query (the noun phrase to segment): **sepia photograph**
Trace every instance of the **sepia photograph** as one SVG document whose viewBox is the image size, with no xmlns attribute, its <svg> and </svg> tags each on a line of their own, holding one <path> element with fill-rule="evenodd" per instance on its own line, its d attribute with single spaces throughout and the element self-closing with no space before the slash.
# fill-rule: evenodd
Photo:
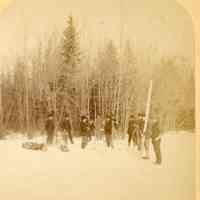
<svg viewBox="0 0 200 200">
<path fill-rule="evenodd" d="M 196 91 L 196 37 L 197 33 L 193 15 L 183 0 L 100 0 L 0 0 L 0 154 L 1 160 L 0 169 L 0 199 L 5 200 L 67 200 L 148 200 L 197 200 L 197 143 L 196 130 L 197 124 Z"/>
</svg>

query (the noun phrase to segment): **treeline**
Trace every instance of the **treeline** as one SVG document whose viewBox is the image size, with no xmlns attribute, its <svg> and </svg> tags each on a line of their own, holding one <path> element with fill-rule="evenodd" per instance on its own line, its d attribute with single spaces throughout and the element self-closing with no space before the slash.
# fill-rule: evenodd
<svg viewBox="0 0 200 200">
<path fill-rule="evenodd" d="M 13 130 L 31 134 L 38 130 L 43 130 L 45 120 L 48 112 L 54 110 L 57 125 L 61 119 L 64 112 L 68 112 L 72 118 L 74 130 L 78 130 L 79 124 L 80 114 L 86 114 L 91 118 L 99 122 L 108 114 L 112 113 L 119 122 L 121 131 L 125 129 L 127 124 L 127 120 L 130 114 L 136 114 L 139 112 L 145 112 L 149 81 L 153 79 L 153 93 L 151 107 L 151 114 L 159 113 L 165 130 L 178 129 L 193 129 L 195 125 L 194 122 L 194 84 L 193 67 L 188 61 L 181 57 L 158 57 L 156 51 L 151 48 L 140 51 L 127 40 L 121 48 L 117 48 L 112 40 L 105 40 L 103 48 L 96 47 L 96 54 L 89 55 L 90 50 L 82 48 L 80 40 L 80 33 L 78 33 L 72 16 L 69 16 L 67 22 L 64 32 L 61 38 L 54 35 L 50 38 L 46 44 L 39 42 L 36 51 L 33 51 L 31 55 L 26 55 L 26 50 L 23 56 L 17 57 L 16 61 L 9 71 L 2 70 L 1 74 L 0 97 L 0 115 L 1 131 Z"/>
</svg>

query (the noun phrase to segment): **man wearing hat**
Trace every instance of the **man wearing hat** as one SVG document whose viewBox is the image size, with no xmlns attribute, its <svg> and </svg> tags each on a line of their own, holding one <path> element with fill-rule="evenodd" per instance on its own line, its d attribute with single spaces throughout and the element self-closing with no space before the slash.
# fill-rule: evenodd
<svg viewBox="0 0 200 200">
<path fill-rule="evenodd" d="M 144 143 L 144 153 L 145 155 L 141 158 L 145 159 L 149 159 L 150 158 L 149 153 L 150 146 L 150 142 L 152 134 L 152 122 L 150 119 L 147 125 L 147 128 L 143 134 L 144 138 L 143 145 Z"/>
<path fill-rule="evenodd" d="M 51 145 L 52 143 L 53 145 L 53 141 L 55 130 L 55 124 L 54 117 L 54 113 L 55 112 L 51 111 L 48 116 L 48 118 L 45 125 L 45 129 L 47 133 L 47 144 Z"/>
<path fill-rule="evenodd" d="M 160 164 L 162 163 L 161 148 L 161 136 L 159 124 L 159 120 L 158 118 L 154 118 L 152 122 L 152 132 L 151 136 L 153 148 L 155 155 L 156 159 L 155 164 Z"/>
<path fill-rule="evenodd" d="M 144 127 L 145 121 L 145 115 L 142 113 L 138 113 L 138 121 L 137 119 L 138 127 L 137 140 L 138 150 L 140 151 L 142 148 L 142 139 Z"/>
<path fill-rule="evenodd" d="M 95 124 L 94 120 L 90 119 L 92 120 L 89 120 L 89 131 L 88 138 L 90 142 L 92 140 L 92 136 L 96 135 L 95 134 Z"/>
<path fill-rule="evenodd" d="M 133 144 L 136 144 L 136 138 L 134 137 L 135 123 L 135 119 L 134 115 L 130 115 L 129 121 L 128 124 L 128 128 L 127 132 L 128 136 L 128 146 L 132 145 L 131 144 L 131 141 L 133 141 Z"/>
<path fill-rule="evenodd" d="M 70 118 L 68 113 L 64 113 L 63 118 L 61 121 L 60 126 L 61 130 L 63 133 L 63 137 L 66 144 L 67 144 L 68 139 L 68 135 L 71 143 L 71 144 L 75 143 L 73 141 L 71 130 L 72 129 L 71 124 Z"/>
<path fill-rule="evenodd" d="M 88 139 L 89 125 L 87 116 L 83 115 L 84 116 L 81 116 L 80 126 L 81 138 L 82 136 L 81 147 L 82 149 L 86 149 L 84 148 L 86 147 L 88 143 Z"/>
<path fill-rule="evenodd" d="M 112 147 L 113 148 L 112 133 L 113 124 L 112 123 L 112 117 L 109 115 L 107 115 L 105 120 L 104 123 L 104 131 L 105 135 L 106 143 L 108 147 Z"/>
</svg>

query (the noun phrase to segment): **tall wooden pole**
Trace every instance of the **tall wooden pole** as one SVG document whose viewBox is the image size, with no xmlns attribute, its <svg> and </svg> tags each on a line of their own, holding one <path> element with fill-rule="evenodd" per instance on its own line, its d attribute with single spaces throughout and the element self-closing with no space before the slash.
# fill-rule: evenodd
<svg viewBox="0 0 200 200">
<path fill-rule="evenodd" d="M 147 129 L 147 125 L 148 123 L 150 110 L 151 104 L 152 90 L 153 86 L 153 82 L 151 79 L 148 93 L 148 97 L 146 106 L 145 121 L 143 133 L 145 133 Z"/>
</svg>

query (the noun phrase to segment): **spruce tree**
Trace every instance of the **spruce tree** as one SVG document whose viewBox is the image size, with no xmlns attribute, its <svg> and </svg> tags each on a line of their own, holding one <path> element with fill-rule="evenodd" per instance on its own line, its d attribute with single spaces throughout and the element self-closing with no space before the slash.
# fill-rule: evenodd
<svg viewBox="0 0 200 200">
<path fill-rule="evenodd" d="M 77 71 L 76 67 L 80 60 L 80 55 L 78 38 L 78 34 L 77 34 L 73 18 L 71 15 L 68 17 L 67 24 L 67 25 L 63 33 L 62 44 L 62 52 L 61 52 L 63 60 L 63 63 L 60 70 L 59 80 L 58 85 L 60 90 L 62 90 L 62 91 L 67 89 L 66 86 L 70 84 L 68 83 L 71 82 L 72 83 L 74 79 L 75 73 Z"/>
<path fill-rule="evenodd" d="M 64 109 L 68 108 L 73 115 L 74 119 L 75 120 L 77 112 L 77 94 L 78 88 L 77 83 L 79 70 L 78 68 L 80 61 L 80 50 L 78 33 L 77 33 L 73 17 L 70 15 L 68 18 L 66 27 L 63 34 L 62 47 L 62 52 L 61 52 L 63 60 L 63 63 L 60 69 L 60 71 L 58 79 L 58 85 L 57 85 L 59 92 L 58 97 L 59 105 L 61 105 L 61 112 L 63 112 L 63 108 Z"/>
</svg>

